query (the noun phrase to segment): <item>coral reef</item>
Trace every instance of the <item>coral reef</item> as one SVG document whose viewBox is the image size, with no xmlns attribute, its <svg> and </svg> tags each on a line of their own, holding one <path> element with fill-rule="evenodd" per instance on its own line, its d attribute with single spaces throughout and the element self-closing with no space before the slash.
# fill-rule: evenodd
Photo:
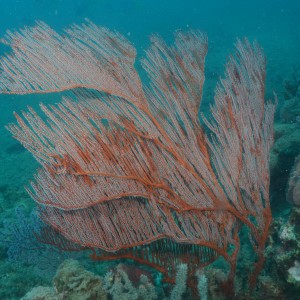
<svg viewBox="0 0 300 300">
<path fill-rule="evenodd" d="M 187 286 L 187 265 L 181 264 L 177 270 L 176 284 L 173 290 L 168 284 L 164 292 L 161 281 L 154 285 L 149 275 L 135 267 L 120 264 L 117 268 L 106 274 L 104 279 L 86 270 L 75 261 L 69 260 L 62 264 L 53 280 L 53 287 L 37 286 L 22 299 L 46 299 L 50 300 L 63 299 L 105 299 L 109 297 L 116 299 L 168 299 L 167 294 L 172 299 L 189 299 L 190 293 Z M 246 291 L 242 287 L 242 280 L 238 278 L 235 286 L 236 290 L 235 299 L 296 299 L 299 294 L 300 252 L 299 219 L 299 209 L 294 207 L 288 220 L 283 218 L 276 220 L 272 226 L 272 234 L 267 252 L 267 265 L 259 279 L 256 291 Z M 271 157 L 271 168 L 273 176 L 273 186 L 281 190 L 275 197 L 284 196 L 289 171 L 293 163 L 295 156 L 299 154 L 300 140 L 300 73 L 296 71 L 291 80 L 285 80 L 285 101 L 280 111 L 281 122 L 275 126 L 275 134 L 276 142 Z M 39 267 L 48 264 L 36 259 L 36 252 L 31 250 L 37 250 L 45 256 L 53 257 L 52 248 L 37 244 L 25 219 L 21 212 L 17 212 L 18 222 L 17 228 L 12 222 L 4 222 L 0 244 L 8 250 L 9 259 L 14 260 L 25 258 L 29 259 Z M 227 274 L 216 267 L 196 272 L 198 283 L 197 287 L 201 300 L 210 299 L 225 299 L 222 288 Z M 299 205 L 300 197 L 299 184 L 300 168 L 300 158 L 298 158 L 290 177 L 287 197 L 290 203 Z M 63 175 L 69 171 L 68 166 L 70 162 L 68 157 L 60 160 L 60 157 L 50 156 L 54 161 L 52 168 L 52 176 Z M 70 175 L 82 176 L 84 183 L 93 184 L 86 171 L 81 171 Z M 0 211 L 12 207 L 13 196 L 10 201 L 3 201 Z M 1 186 L 0 191 L 3 195 L 15 194 L 6 191 L 5 186 Z M 137 130 L 132 124 L 124 123 L 131 130 Z M 20 149 L 12 147 L 9 151 L 20 151 Z M 238 74 L 233 71 L 234 79 L 239 78 Z M 87 158 L 85 152 L 80 152 L 83 158 Z M 57 265 L 56 259 L 50 259 L 51 262 Z M 251 148 L 251 153 L 257 153 L 255 148 Z M 58 261 L 65 259 L 62 255 Z M 87 96 L 98 96 L 92 93 Z M 243 271 L 238 270 L 238 276 Z M 116 100 L 112 97 L 108 100 Z M 163 113 L 159 110 L 159 115 Z M 0 255 L 5 255 L 3 251 Z M 92 189 L 89 185 L 88 190 Z"/>
<path fill-rule="evenodd" d="M 63 244 L 57 238 L 54 244 L 63 249 L 66 239 L 84 248 L 93 250 L 93 259 L 129 258 L 150 265 L 163 273 L 167 279 L 174 282 L 175 268 L 183 262 L 188 264 L 188 277 L 192 278 L 199 267 L 203 267 L 221 255 L 231 267 L 228 277 L 228 286 L 233 287 L 240 244 L 239 231 L 246 226 L 256 260 L 248 283 L 254 287 L 263 265 L 263 252 L 272 218 L 269 200 L 269 154 L 273 141 L 273 121 L 276 104 L 265 100 L 266 59 L 260 46 L 245 39 L 237 42 L 235 53 L 229 58 L 224 76 L 218 83 L 209 118 L 202 115 L 202 124 L 198 113 L 201 101 L 205 58 L 208 47 L 206 35 L 194 30 L 176 32 L 174 44 L 169 47 L 157 34 L 151 38 L 151 45 L 141 63 L 150 80 L 143 84 L 135 66 L 136 49 L 123 35 L 88 22 L 72 26 L 63 34 L 57 33 L 45 23 L 38 21 L 34 27 L 27 27 L 17 32 L 8 32 L 1 41 L 12 48 L 12 53 L 0 59 L 0 94 L 24 94 L 68 92 L 68 96 L 57 106 L 40 105 L 46 120 L 32 108 L 16 116 L 17 123 L 8 125 L 8 129 L 19 142 L 34 155 L 41 168 L 28 189 L 30 195 L 35 201 L 43 221 L 64 237 Z M 46 236 L 44 243 L 53 243 L 53 238 L 50 242 Z M 176 242 L 176 251 L 170 251 Z M 106 256 L 102 252 L 114 253 Z"/>
<path fill-rule="evenodd" d="M 65 260 L 68 258 L 78 259 L 84 257 L 84 253 L 70 252 L 63 251 L 55 247 L 39 242 L 38 235 L 45 234 L 45 224 L 43 224 L 37 215 L 34 209 L 29 216 L 26 212 L 24 206 L 21 205 L 16 207 L 14 217 L 3 219 L 2 226 L 0 229 L 0 246 L 6 254 L 6 257 L 11 264 L 23 266 L 25 265 L 32 266 L 34 272 L 42 278 L 51 279 L 54 275 L 58 266 Z"/>
<path fill-rule="evenodd" d="M 283 218 L 279 218 L 274 221 L 271 230 L 271 235 L 269 239 L 269 245 L 266 250 L 266 255 L 267 257 L 265 270 L 273 280 L 267 280 L 270 282 L 276 283 L 278 292 L 286 294 L 283 299 L 300 299 L 300 284 L 296 279 L 299 271 L 298 266 L 298 262 L 300 258 L 300 208 L 294 207 L 291 211 L 288 219 Z M 299 295 L 298 298 L 294 295 Z"/>
<path fill-rule="evenodd" d="M 288 182 L 290 172 L 294 164 L 295 157 L 299 156 L 300 142 L 300 68 L 296 68 L 288 78 L 284 82 L 284 86 L 283 99 L 280 99 L 282 103 L 279 111 L 279 118 L 275 124 L 274 129 L 274 143 L 270 158 L 271 186 L 270 190 L 271 198 L 275 199 L 277 203 L 284 203 L 286 196 L 286 192 L 285 188 Z"/>
<path fill-rule="evenodd" d="M 296 158 L 294 167 L 290 175 L 289 181 L 288 183 L 287 200 L 291 203 L 295 205 L 300 206 L 300 155 Z"/>
<path fill-rule="evenodd" d="M 54 288 L 41 286 L 39 286 L 34 288 L 25 295 L 21 300 L 59 300 L 63 298 L 59 298 L 58 295 L 56 295 Z"/>
<path fill-rule="evenodd" d="M 283 83 L 284 89 L 284 98 L 285 102 L 280 112 L 281 116 L 281 119 L 286 122 L 293 122 L 295 114 L 293 113 L 297 112 L 300 112 L 300 110 L 294 108 L 300 108 L 299 105 L 300 105 L 298 100 L 298 104 L 296 100 L 294 103 L 294 99 L 299 100 L 300 94 L 300 67 L 296 67 L 293 71 L 290 76 L 285 79 Z M 290 101 L 292 101 L 294 105 L 291 105 Z"/>
<path fill-rule="evenodd" d="M 110 294 L 113 300 L 120 300 L 118 299 L 126 300 L 148 299 L 147 300 L 157 299 L 157 294 L 154 285 L 150 281 L 148 277 L 143 274 L 139 277 L 139 282 L 132 282 L 129 278 L 128 274 L 123 270 L 122 264 L 120 264 L 115 271 L 109 271 L 106 275 L 104 279 L 105 284 L 104 285 L 105 290 Z"/>
<path fill-rule="evenodd" d="M 295 284 L 300 286 L 300 262 L 296 260 L 294 263 L 294 266 L 288 269 L 289 276 L 288 281 Z"/>
<path fill-rule="evenodd" d="M 83 300 L 91 300 L 95 299 L 100 300 L 107 300 L 107 294 L 103 287 L 103 283 L 102 278 L 86 270 L 80 265 L 78 261 L 72 260 L 71 259 L 63 262 L 58 269 L 56 274 L 53 280 L 53 287 L 38 287 L 33 289 L 25 295 L 22 299 L 25 300 L 35 300 L 39 299 L 50 300 L 62 299 Z"/>
<path fill-rule="evenodd" d="M 128 274 L 132 273 L 129 268 L 125 267 L 121 262 L 116 268 L 110 270 L 103 278 L 85 269 L 78 261 L 69 259 L 62 263 L 59 267 L 53 279 L 53 287 L 38 286 L 29 291 L 21 300 L 59 300 L 63 299 L 80 300 L 104 300 L 108 299 L 119 300 L 153 300 L 157 299 L 172 300 L 191 299 L 192 291 L 187 285 L 187 264 L 182 264 L 178 266 L 176 277 L 176 281 L 174 285 L 158 282 L 154 285 L 151 278 L 141 272 L 138 282 L 134 276 L 133 281 L 129 278 Z M 202 270 L 197 273 L 198 279 L 198 293 L 202 300 L 210 299 L 208 296 L 208 282 L 207 273 Z M 209 280 L 212 280 L 211 275 Z"/>
<path fill-rule="evenodd" d="M 82 300 L 97 299 L 101 300 L 105 300 L 107 297 L 105 290 L 103 288 L 103 282 L 101 278 L 86 270 L 80 265 L 78 261 L 72 260 L 67 260 L 61 264 L 53 280 L 54 288 L 59 295 L 64 295 L 65 299 Z"/>
</svg>

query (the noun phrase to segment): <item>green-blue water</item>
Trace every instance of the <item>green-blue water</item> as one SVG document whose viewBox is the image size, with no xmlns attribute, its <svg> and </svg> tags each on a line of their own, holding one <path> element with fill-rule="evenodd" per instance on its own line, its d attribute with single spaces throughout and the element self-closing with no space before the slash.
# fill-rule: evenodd
<svg viewBox="0 0 300 300">
<path fill-rule="evenodd" d="M 17 30 L 25 26 L 33 26 L 36 20 L 43 21 L 59 32 L 73 23 L 80 24 L 87 18 L 98 25 L 117 30 L 132 42 L 137 50 L 136 69 L 142 71 L 138 61 L 145 56 L 144 50 L 149 46 L 149 36 L 153 33 L 159 33 L 168 43 L 172 42 L 173 32 L 178 29 L 200 29 L 208 35 L 208 53 L 205 65 L 205 79 L 201 111 L 207 113 L 209 104 L 213 101 L 214 91 L 219 76 L 223 75 L 226 61 L 237 39 L 247 37 L 250 41 L 257 40 L 262 47 L 267 58 L 266 99 L 274 98 L 273 92 L 277 93 L 278 101 L 275 122 L 275 142 L 271 157 L 271 202 L 275 223 L 271 230 L 272 240 L 269 245 L 265 267 L 262 273 L 267 279 L 261 283 L 260 289 L 253 299 L 300 299 L 300 281 L 290 279 L 288 271 L 300 257 L 300 243 L 299 239 L 300 213 L 293 209 L 292 220 L 290 216 L 292 205 L 286 201 L 288 186 L 288 179 L 293 169 L 295 159 L 300 153 L 300 1 L 294 0 L 235 1 L 157 0 L 66 0 L 1 0 L 0 5 L 0 38 L 9 30 Z M 60 254 L 53 258 L 51 266 L 47 260 L 49 253 L 43 249 L 20 252 L 16 257 L 10 258 L 8 241 L 11 237 L 7 231 L 20 223 L 21 219 L 28 218 L 35 205 L 23 187 L 33 178 L 38 165 L 32 157 L 11 135 L 4 127 L 9 123 L 14 122 L 13 112 L 25 111 L 28 105 L 37 109 L 40 102 L 51 104 L 59 102 L 62 95 L 2 95 L 0 90 L 0 287 L 0 299 L 20 299 L 35 286 L 52 286 L 52 280 L 58 266 L 69 254 Z M 85 255 L 73 254 L 69 257 L 77 259 L 88 269 L 97 274 L 104 276 L 109 269 L 114 269 L 118 262 L 109 263 L 91 262 Z M 246 257 L 237 272 L 237 276 L 245 277 L 244 267 L 250 255 L 246 245 L 242 250 L 242 256 Z M 289 229 L 294 234 L 292 240 L 286 240 L 280 235 L 284 230 L 284 224 L 291 224 Z M 245 286 L 237 286 L 237 299 L 249 291 Z M 0 56 L 6 55 L 10 50 L 7 46 L 0 44 Z M 207 299 L 222 299 L 220 295 L 210 291 Z M 161 298 L 161 283 L 156 283 L 157 273 L 154 282 Z M 67 296 L 62 299 L 86 299 L 81 296 Z M 211 278 L 219 276 L 209 274 L 211 287 L 216 284 Z M 23 209 L 19 216 L 14 210 L 21 205 Z M 280 254 L 286 254 L 285 258 L 275 258 Z M 277 287 L 279 291 L 271 295 L 270 290 L 274 291 Z M 22 245 L 22 234 L 19 241 Z"/>
</svg>

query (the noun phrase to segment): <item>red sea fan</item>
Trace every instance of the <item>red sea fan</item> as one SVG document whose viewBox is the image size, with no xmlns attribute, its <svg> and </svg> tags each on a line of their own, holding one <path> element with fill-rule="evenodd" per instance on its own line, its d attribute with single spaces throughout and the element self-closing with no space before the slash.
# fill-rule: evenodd
<svg viewBox="0 0 300 300">
<path fill-rule="evenodd" d="M 198 31 L 176 32 L 174 46 L 169 46 L 158 36 L 152 37 L 150 47 L 142 64 L 150 79 L 149 87 L 144 87 L 134 67 L 135 49 L 122 35 L 97 26 L 89 22 L 80 26 L 74 25 L 62 36 L 40 21 L 34 28 L 26 28 L 15 33 L 8 32 L 2 41 L 12 47 L 13 53 L 0 59 L 0 93 L 12 94 L 49 93 L 69 91 L 60 104 L 48 107 L 40 105 L 47 118 L 38 116 L 33 109 L 16 116 L 18 123 L 7 126 L 11 132 L 34 156 L 42 167 L 28 191 L 39 207 L 42 219 L 69 240 L 94 251 L 93 257 L 101 259 L 130 258 L 156 267 L 171 278 L 170 269 L 179 261 L 189 263 L 192 269 L 208 263 L 221 254 L 231 265 L 230 279 L 231 283 L 235 272 L 237 255 L 240 247 L 239 233 L 243 225 L 248 226 L 250 239 L 258 257 L 251 280 L 253 285 L 263 263 L 263 252 L 271 220 L 269 200 L 269 153 L 273 138 L 273 118 L 275 105 L 264 103 L 265 59 L 259 46 L 246 40 L 237 42 L 235 55 L 227 63 L 225 76 L 216 88 L 215 104 L 211 108 L 212 120 L 203 119 L 208 129 L 204 131 L 198 119 L 204 76 L 204 63 L 207 50 L 207 37 Z"/>
</svg>

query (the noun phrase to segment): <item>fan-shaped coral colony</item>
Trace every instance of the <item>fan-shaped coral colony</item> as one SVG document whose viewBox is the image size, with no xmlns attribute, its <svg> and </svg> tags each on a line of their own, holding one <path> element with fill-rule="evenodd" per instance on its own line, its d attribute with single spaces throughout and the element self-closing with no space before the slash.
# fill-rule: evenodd
<svg viewBox="0 0 300 300">
<path fill-rule="evenodd" d="M 65 93 L 62 102 L 52 106 L 41 105 L 44 116 L 40 117 L 33 109 L 16 116 L 17 123 L 8 125 L 8 129 L 21 144 L 32 153 L 41 166 L 28 191 L 37 204 L 40 217 L 47 226 L 35 235 L 43 242 L 53 244 L 66 250 L 92 249 L 92 258 L 101 260 L 129 258 L 156 268 L 164 274 L 167 281 L 173 281 L 174 268 L 180 263 L 188 263 L 190 279 L 197 269 L 209 264 L 221 255 L 229 264 L 228 285 L 232 285 L 240 246 L 239 232 L 246 227 L 257 259 L 252 268 L 250 284 L 254 285 L 264 260 L 263 252 L 271 220 L 269 197 L 269 153 L 273 138 L 273 120 L 275 105 L 264 101 L 265 59 L 259 46 L 246 40 L 237 42 L 235 52 L 226 65 L 226 73 L 217 86 L 209 120 L 201 114 L 202 126 L 198 116 L 204 78 L 204 64 L 207 51 L 207 37 L 198 31 L 176 32 L 174 45 L 169 46 L 158 36 L 152 36 L 150 47 L 141 63 L 149 77 L 149 84 L 143 86 L 134 65 L 136 54 L 135 48 L 120 34 L 87 22 L 80 26 L 74 25 L 63 34 L 58 34 L 41 21 L 36 26 L 15 32 L 8 31 L 2 41 L 11 47 L 13 51 L 0 59 L 0 90 L 1 94 Z"/>
</svg>

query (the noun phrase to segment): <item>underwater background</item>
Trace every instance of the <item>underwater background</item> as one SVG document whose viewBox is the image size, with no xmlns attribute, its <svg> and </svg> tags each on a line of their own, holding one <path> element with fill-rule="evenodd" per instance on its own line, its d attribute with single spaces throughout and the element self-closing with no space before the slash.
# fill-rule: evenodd
<svg viewBox="0 0 300 300">
<path fill-rule="evenodd" d="M 300 182 L 300 166 L 297 162 L 300 158 L 300 1 L 296 0 L 213 1 L 145 0 L 11 0 L 0 0 L 0 37 L 3 37 L 6 31 L 34 25 L 36 20 L 43 21 L 59 32 L 73 23 L 80 24 L 87 18 L 98 25 L 117 30 L 128 38 L 135 46 L 138 54 L 136 66 L 140 71 L 139 61 L 144 55 L 144 51 L 149 45 L 149 36 L 153 33 L 158 33 L 168 42 L 172 42 L 173 32 L 177 29 L 199 29 L 207 34 L 209 44 L 205 67 L 205 81 L 201 112 L 207 112 L 209 104 L 213 101 L 214 91 L 217 81 L 224 72 L 225 63 L 237 39 L 246 37 L 250 40 L 257 40 L 262 47 L 267 58 L 266 99 L 274 99 L 273 93 L 277 93 L 278 101 L 275 122 L 275 141 L 271 156 L 271 203 L 274 219 L 270 240 L 267 249 L 265 268 L 263 271 L 260 291 L 254 295 L 245 290 L 242 283 L 236 288 L 241 292 L 237 299 L 300 299 L 300 212 L 298 208 L 300 201 L 287 201 L 289 190 Z M 30 233 L 30 229 L 35 226 L 35 219 L 29 214 L 35 205 L 24 188 L 34 176 L 38 165 L 34 159 L 11 135 L 4 127 L 15 120 L 12 112 L 26 110 L 28 105 L 37 109 L 40 102 L 50 104 L 60 102 L 61 95 L 0 95 L 0 299 L 20 299 L 33 288 L 39 286 L 58 286 L 69 280 L 68 276 L 86 274 L 86 291 L 83 287 L 79 294 L 66 293 L 63 299 L 101 299 L 106 296 L 87 296 L 88 291 L 92 289 L 89 280 L 94 282 L 97 275 L 106 276 L 108 271 L 116 268 L 120 262 L 103 263 L 90 261 L 85 254 L 73 253 L 52 252 L 36 243 Z M 208 277 L 208 299 L 223 299 L 221 294 L 217 291 L 213 277 L 217 275 L 211 273 Z M 248 249 L 242 249 L 240 256 L 244 258 L 237 272 L 237 276 L 246 276 L 243 272 L 243 265 L 247 264 Z M 153 282 L 157 289 L 161 285 L 159 276 L 146 269 L 135 271 L 154 277 Z M 11 50 L 4 45 L 0 45 L 0 56 Z M 77 261 L 66 261 L 58 276 L 57 269 L 68 257 Z M 29 297 L 23 299 L 51 299 L 50 293 L 42 298 Z M 293 267 L 296 271 L 294 278 L 290 271 Z M 128 271 L 128 266 L 124 265 L 121 270 Z M 126 299 L 137 299 L 131 295 Z M 63 273 L 63 267 L 70 270 Z"/>
</svg>

